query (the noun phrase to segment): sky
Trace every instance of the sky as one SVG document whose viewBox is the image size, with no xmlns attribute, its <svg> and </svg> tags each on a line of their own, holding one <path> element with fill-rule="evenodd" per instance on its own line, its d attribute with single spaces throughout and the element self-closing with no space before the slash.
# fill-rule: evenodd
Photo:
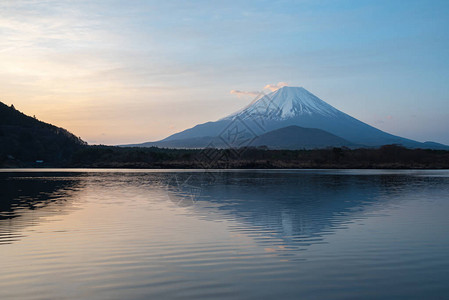
<svg viewBox="0 0 449 300">
<path fill-rule="evenodd" d="M 131 0 L 67 1 L 1 0 L 0 5 L 0 100 L 29 115 L 34 115 L 41 120 L 67 129 L 91 144 L 121 144 L 154 141 L 204 122 L 216 120 L 236 111 L 252 101 L 254 93 L 267 86 L 283 82 L 291 86 L 302 86 L 328 103 L 348 114 L 387 132 L 420 141 L 429 140 L 449 144 L 449 1 L 346 0 L 248 1 L 136 1 Z"/>
</svg>

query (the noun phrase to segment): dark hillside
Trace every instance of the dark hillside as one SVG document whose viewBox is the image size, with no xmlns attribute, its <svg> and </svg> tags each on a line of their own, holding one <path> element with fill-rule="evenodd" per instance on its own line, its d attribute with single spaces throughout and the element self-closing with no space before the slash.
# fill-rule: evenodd
<svg viewBox="0 0 449 300">
<path fill-rule="evenodd" d="M 27 163 L 39 161 L 44 161 L 44 163 L 58 163 L 69 160 L 74 152 L 80 149 L 86 143 L 66 130 L 38 120 L 28 116 L 15 109 L 13 105 L 10 107 L 0 102 L 0 165 L 8 161 L 13 161 Z M 12 164 L 17 165 L 17 163 Z"/>
</svg>

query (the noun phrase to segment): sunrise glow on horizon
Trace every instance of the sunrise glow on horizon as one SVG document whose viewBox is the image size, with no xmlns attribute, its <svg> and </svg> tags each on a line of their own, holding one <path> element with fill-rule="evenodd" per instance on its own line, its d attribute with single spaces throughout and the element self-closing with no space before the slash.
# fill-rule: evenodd
<svg viewBox="0 0 449 300">
<path fill-rule="evenodd" d="M 390 133 L 421 141 L 429 140 L 449 144 L 449 53 L 449 19 L 449 1 L 319 1 L 270 1 L 220 2 L 198 1 L 188 3 L 181 1 L 160 2 L 156 1 L 6 1 L 0 2 L 0 101 L 41 120 L 67 129 L 92 144 L 124 144 L 158 140 L 200 123 L 217 120 L 245 106 L 261 91 L 269 92 L 279 85 L 302 86 L 333 106 L 367 123 Z"/>
</svg>

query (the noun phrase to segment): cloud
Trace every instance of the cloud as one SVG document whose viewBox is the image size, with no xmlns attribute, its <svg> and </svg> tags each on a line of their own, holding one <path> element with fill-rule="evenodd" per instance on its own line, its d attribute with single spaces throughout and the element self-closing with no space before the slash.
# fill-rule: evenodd
<svg viewBox="0 0 449 300">
<path fill-rule="evenodd" d="M 269 84 L 264 87 L 264 89 L 268 89 L 272 91 L 272 92 L 278 90 L 278 89 L 289 85 L 285 82 L 279 82 L 276 84 Z"/>
<path fill-rule="evenodd" d="M 261 92 L 253 91 L 247 91 L 235 90 L 231 90 L 230 93 L 231 94 L 237 95 L 238 97 L 245 96 L 250 96 L 254 97 L 259 95 L 260 93 Z"/>
<path fill-rule="evenodd" d="M 235 90 L 231 90 L 230 93 L 231 94 L 237 95 L 239 97 L 245 96 L 249 96 L 256 97 L 265 93 L 262 91 L 247 91 Z M 269 90 L 272 92 L 277 90 L 280 88 L 289 85 L 285 82 L 279 82 L 276 84 L 269 84 L 265 85 L 264 90 Z"/>
</svg>

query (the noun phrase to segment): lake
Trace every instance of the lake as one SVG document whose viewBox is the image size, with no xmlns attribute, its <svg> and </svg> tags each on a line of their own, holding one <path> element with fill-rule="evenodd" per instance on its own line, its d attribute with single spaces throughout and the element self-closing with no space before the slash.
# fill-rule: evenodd
<svg viewBox="0 0 449 300">
<path fill-rule="evenodd" d="M 246 170 L 225 171 L 178 170 L 0 170 L 0 299 L 441 299 L 449 297 L 449 171 L 333 170 Z"/>
</svg>

